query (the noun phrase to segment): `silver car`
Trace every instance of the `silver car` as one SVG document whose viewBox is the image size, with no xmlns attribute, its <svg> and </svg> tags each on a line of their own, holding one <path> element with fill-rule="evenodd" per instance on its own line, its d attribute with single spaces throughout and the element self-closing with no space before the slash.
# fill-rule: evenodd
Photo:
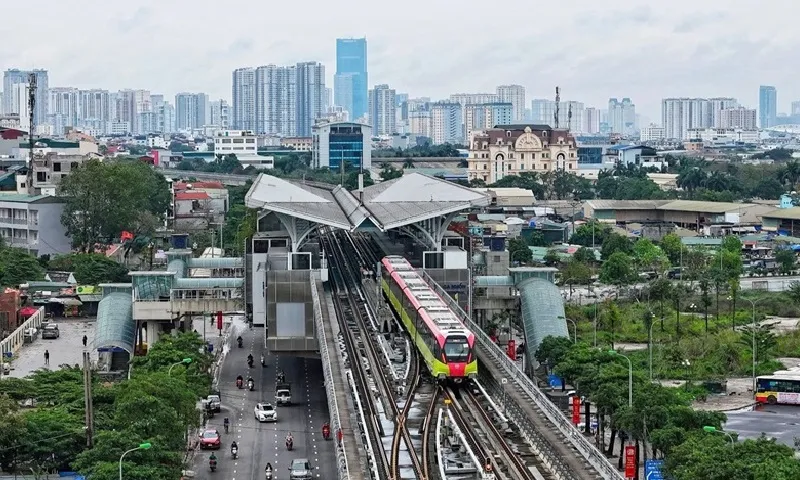
<svg viewBox="0 0 800 480">
<path fill-rule="evenodd" d="M 310 465 L 308 459 L 294 459 L 289 467 L 290 475 L 290 480 L 312 480 L 312 473 L 313 469 Z"/>
<path fill-rule="evenodd" d="M 41 333 L 41 339 L 57 339 L 60 337 L 60 333 L 58 325 L 53 323 L 49 323 L 44 325 Z"/>
<path fill-rule="evenodd" d="M 254 409 L 254 415 L 257 421 L 262 422 L 277 422 L 277 412 L 273 405 L 269 403 L 257 403 Z"/>
</svg>

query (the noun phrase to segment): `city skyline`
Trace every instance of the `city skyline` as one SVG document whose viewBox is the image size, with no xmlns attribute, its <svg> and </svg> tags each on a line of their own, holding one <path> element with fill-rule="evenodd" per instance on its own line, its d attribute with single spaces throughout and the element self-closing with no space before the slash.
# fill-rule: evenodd
<svg viewBox="0 0 800 480">
<path fill-rule="evenodd" d="M 629 97 L 636 103 L 638 112 L 652 119 L 659 118 L 662 98 L 732 96 L 748 107 L 757 107 L 759 85 L 775 85 L 778 91 L 778 113 L 789 112 L 791 101 L 800 99 L 800 88 L 785 65 L 800 37 L 787 15 L 771 18 L 771 29 L 753 29 L 743 1 L 690 3 L 682 0 L 674 6 L 637 6 L 632 0 L 605 1 L 602 5 L 576 0 L 559 7 L 570 21 L 565 24 L 538 23 L 537 29 L 505 29 L 494 33 L 491 42 L 481 35 L 461 35 L 465 31 L 478 31 L 486 20 L 466 7 L 453 10 L 438 2 L 404 4 L 389 20 L 381 16 L 357 16 L 313 2 L 299 6 L 288 5 L 280 21 L 266 31 L 257 26 L 267 7 L 254 6 L 249 15 L 239 18 L 235 33 L 220 41 L 194 25 L 207 19 L 211 2 L 194 9 L 178 9 L 171 5 L 142 0 L 132 7 L 89 0 L 78 10 L 70 0 L 52 5 L 47 19 L 27 16 L 21 4 L 9 4 L 3 11 L 16 20 L 0 27 L 8 38 L 28 38 L 20 47 L 0 47 L 0 68 L 48 68 L 52 87 L 100 88 L 114 90 L 145 88 L 170 98 L 181 91 L 205 92 L 212 98 L 230 99 L 230 72 L 239 67 L 317 61 L 327 66 L 326 85 L 334 85 L 336 38 L 365 36 L 369 43 L 369 88 L 385 83 L 398 92 L 440 100 L 455 92 L 493 92 L 497 85 L 518 84 L 525 86 L 528 98 L 550 98 L 556 84 L 562 88 L 562 97 L 578 100 L 588 106 L 603 107 L 611 97 Z M 93 36 L 63 26 L 70 22 L 97 23 Z M 32 28 L 60 35 L 57 42 L 49 34 L 31 37 L 26 32 Z M 523 9 L 526 4 L 515 2 L 507 7 Z M 414 35 L 416 29 L 424 30 L 427 35 Z M 74 55 L 84 49 L 93 55 Z M 497 49 L 502 45 L 513 45 L 514 49 Z M 170 32 L 166 37 L 152 32 Z M 565 36 L 564 27 L 574 32 Z"/>
</svg>

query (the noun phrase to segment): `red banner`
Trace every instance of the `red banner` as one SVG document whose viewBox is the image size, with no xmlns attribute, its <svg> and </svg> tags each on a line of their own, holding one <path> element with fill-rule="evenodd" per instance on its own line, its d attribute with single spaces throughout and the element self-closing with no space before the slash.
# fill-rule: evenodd
<svg viewBox="0 0 800 480">
<path fill-rule="evenodd" d="M 580 417 L 581 399 L 577 394 L 572 397 L 572 423 L 577 426 L 580 422 Z"/>
<path fill-rule="evenodd" d="M 627 479 L 634 479 L 636 476 L 636 447 L 632 445 L 625 446 L 625 475 Z"/>
<path fill-rule="evenodd" d="M 510 358 L 515 361 L 516 361 L 517 357 L 516 352 L 516 343 L 514 339 L 512 339 L 508 341 L 507 348 L 507 353 L 509 357 Z"/>
<path fill-rule="evenodd" d="M 222 311 L 218 311 L 217 314 L 217 326 L 218 330 L 222 330 L 223 326 Z"/>
</svg>

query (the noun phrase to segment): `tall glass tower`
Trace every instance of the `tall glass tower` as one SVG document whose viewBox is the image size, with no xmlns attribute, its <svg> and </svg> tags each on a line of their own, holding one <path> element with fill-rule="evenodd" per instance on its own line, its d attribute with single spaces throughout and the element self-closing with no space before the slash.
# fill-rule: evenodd
<svg viewBox="0 0 800 480">
<path fill-rule="evenodd" d="M 775 86 L 765 86 L 761 85 L 759 89 L 759 112 L 760 128 L 768 128 L 774 126 L 776 123 L 777 111 L 777 92 Z"/>
<path fill-rule="evenodd" d="M 366 38 L 342 38 L 336 40 L 336 73 L 334 77 L 334 104 L 342 107 L 350 113 L 350 121 L 366 116 L 368 109 L 368 84 L 367 61 L 367 43 Z"/>
</svg>

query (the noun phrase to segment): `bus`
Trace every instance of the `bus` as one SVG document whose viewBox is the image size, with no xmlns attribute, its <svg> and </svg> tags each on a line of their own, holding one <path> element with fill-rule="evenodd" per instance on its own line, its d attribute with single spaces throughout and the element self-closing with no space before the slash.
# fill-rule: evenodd
<svg viewBox="0 0 800 480">
<path fill-rule="evenodd" d="M 759 376 L 756 380 L 756 390 L 755 399 L 758 404 L 785 404 L 796 405 L 800 404 L 800 373 L 794 372 L 776 372 L 776 374 L 765 376 Z"/>
</svg>

